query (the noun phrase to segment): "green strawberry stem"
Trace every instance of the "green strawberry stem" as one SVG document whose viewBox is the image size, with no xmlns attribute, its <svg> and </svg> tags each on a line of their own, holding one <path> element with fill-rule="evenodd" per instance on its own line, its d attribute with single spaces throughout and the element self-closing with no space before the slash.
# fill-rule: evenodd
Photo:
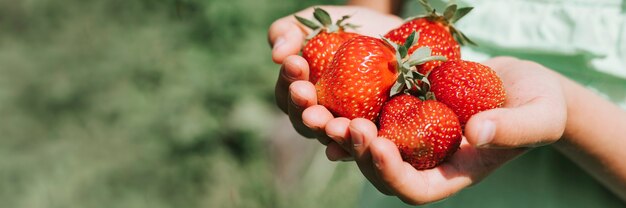
<svg viewBox="0 0 626 208">
<path fill-rule="evenodd" d="M 326 11 L 318 7 L 314 8 L 314 9 L 313 15 L 316 22 L 296 15 L 294 15 L 295 17 L 300 23 L 313 30 L 313 32 L 307 36 L 307 40 L 311 39 L 316 35 L 323 30 L 326 30 L 326 32 L 331 33 L 344 30 L 347 28 L 356 29 L 358 26 L 348 23 L 344 22 L 351 17 L 348 15 L 344 15 L 341 19 L 337 20 L 335 24 L 333 24 L 329 13 Z"/>
<path fill-rule="evenodd" d="M 381 38 L 396 51 L 396 57 L 398 64 L 398 71 L 400 72 L 390 92 L 390 97 L 402 92 L 422 95 L 424 96 L 418 96 L 425 99 L 430 96 L 427 96 L 430 86 L 430 85 L 425 75 L 421 74 L 416 70 L 415 66 L 423 64 L 429 61 L 447 61 L 446 57 L 442 56 L 432 56 L 432 50 L 428 47 L 420 47 L 408 57 L 407 51 L 410 47 L 416 44 L 419 38 L 419 34 L 414 31 L 409 35 L 404 44 L 399 45 L 383 37 Z"/>
<path fill-rule="evenodd" d="M 456 4 L 454 3 L 449 4 L 445 9 L 443 14 L 438 14 L 434 8 L 429 4 L 427 0 L 418 0 L 419 4 L 426 10 L 426 14 L 424 14 L 408 18 L 404 21 L 408 21 L 419 18 L 425 18 L 433 22 L 439 22 L 449 27 L 450 31 L 454 38 L 459 44 L 464 45 L 468 45 L 468 44 L 476 46 L 477 44 L 471 40 L 464 34 L 460 31 L 454 27 L 454 22 L 455 23 L 471 11 L 474 7 L 468 7 L 458 8 Z"/>
</svg>

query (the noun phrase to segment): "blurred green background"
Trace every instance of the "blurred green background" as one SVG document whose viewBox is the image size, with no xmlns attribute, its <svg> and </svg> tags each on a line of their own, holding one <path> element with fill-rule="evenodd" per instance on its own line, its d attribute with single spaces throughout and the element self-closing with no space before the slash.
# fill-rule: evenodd
<svg viewBox="0 0 626 208">
<path fill-rule="evenodd" d="M 317 141 L 301 139 L 292 129 L 286 117 L 273 104 L 273 89 L 279 66 L 271 62 L 270 51 L 266 39 L 267 28 L 276 19 L 314 4 L 339 4 L 344 1 L 285 0 L 281 1 L 258 0 L 137 0 L 133 1 L 119 0 L 0 0 L 0 207 L 332 207 L 349 207 L 354 205 L 362 180 L 357 168 L 351 163 L 328 163 Z"/>
</svg>

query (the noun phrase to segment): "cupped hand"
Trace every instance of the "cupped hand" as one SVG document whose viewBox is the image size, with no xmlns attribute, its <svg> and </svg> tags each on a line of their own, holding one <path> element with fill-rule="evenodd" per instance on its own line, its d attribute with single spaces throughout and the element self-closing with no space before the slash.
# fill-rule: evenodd
<svg viewBox="0 0 626 208">
<path fill-rule="evenodd" d="M 481 112 L 473 116 L 465 127 L 465 135 L 459 150 L 448 160 L 434 169 L 417 170 L 402 160 L 397 148 L 390 140 L 377 137 L 377 129 L 373 123 L 364 119 L 355 119 L 351 121 L 343 118 L 331 118 L 325 125 L 326 134 L 339 144 L 343 144 L 350 151 L 340 151 L 343 149 L 332 146 L 327 146 L 327 155 L 331 161 L 351 154 L 365 177 L 381 192 L 390 195 L 395 195 L 408 204 L 426 204 L 446 198 L 478 182 L 500 166 L 533 147 L 554 143 L 560 138 L 564 131 L 566 118 L 566 105 L 560 82 L 555 73 L 536 63 L 503 57 L 492 59 L 484 63 L 496 71 L 503 81 L 507 94 L 504 107 Z M 308 122 L 307 112 L 326 113 L 323 107 L 305 110 L 304 123 Z"/>
<path fill-rule="evenodd" d="M 276 83 L 275 92 L 276 103 L 281 110 L 289 115 L 291 121 L 294 127 L 301 135 L 311 138 L 315 137 L 319 139 L 321 143 L 328 144 L 333 141 L 328 138 L 324 132 L 325 124 L 334 117 L 327 111 L 316 112 L 307 118 L 308 123 L 304 123 L 302 114 L 304 110 L 317 104 L 317 98 L 313 83 L 308 82 L 309 76 L 309 70 L 307 62 L 300 56 L 297 55 L 302 48 L 305 38 L 310 31 L 309 29 L 299 24 L 293 15 L 289 15 L 276 21 L 270 26 L 268 34 L 268 40 L 272 48 L 272 57 L 273 61 L 281 65 L 279 76 Z M 346 21 L 352 24 L 362 26 L 353 31 L 364 35 L 377 36 L 384 34 L 389 30 L 400 25 L 402 21 L 399 17 L 378 12 L 364 7 L 350 6 L 319 6 L 329 13 L 334 21 L 345 15 L 350 15 L 353 17 Z M 302 17 L 312 19 L 313 7 L 300 11 L 295 14 Z M 338 144 L 329 144 L 332 147 Z"/>
</svg>

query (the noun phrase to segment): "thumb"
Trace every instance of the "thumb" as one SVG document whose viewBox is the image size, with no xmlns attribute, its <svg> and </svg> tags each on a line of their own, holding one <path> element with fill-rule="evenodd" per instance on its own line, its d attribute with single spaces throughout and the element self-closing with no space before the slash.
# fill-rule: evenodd
<svg viewBox="0 0 626 208">
<path fill-rule="evenodd" d="M 508 108 L 499 108 L 481 112 L 471 117 L 465 127 L 465 135 L 469 143 L 475 146 L 482 147 L 507 148 L 530 147 L 548 144 L 555 142 L 562 136 L 565 126 L 566 117 L 565 104 L 561 102 L 557 102 L 543 97 L 537 97 L 529 102 L 516 107 Z"/>
<path fill-rule="evenodd" d="M 272 58 L 275 63 L 282 63 L 284 59 L 290 55 L 296 55 L 300 50 L 305 39 L 306 33 L 302 27 L 297 23 L 296 19 L 292 16 L 288 16 L 275 21 L 270 27 L 268 33 L 268 41 L 272 49 Z"/>
</svg>

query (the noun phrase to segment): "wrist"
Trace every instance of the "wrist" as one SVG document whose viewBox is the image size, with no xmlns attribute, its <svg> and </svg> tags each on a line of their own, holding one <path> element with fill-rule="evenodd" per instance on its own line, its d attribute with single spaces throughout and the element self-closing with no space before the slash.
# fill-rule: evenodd
<svg viewBox="0 0 626 208">
<path fill-rule="evenodd" d="M 566 108 L 566 118 L 565 127 L 562 135 L 560 139 L 555 142 L 553 146 L 559 150 L 564 151 L 568 147 L 572 147 L 570 146 L 572 138 L 577 138 L 579 133 L 577 132 L 581 130 L 578 126 L 577 128 L 578 122 L 577 121 L 580 116 L 580 105 L 584 103 L 580 101 L 580 97 L 581 91 L 588 91 L 581 86 L 560 74 L 554 72 L 558 78 L 560 84 L 562 89 L 565 100 Z"/>
<path fill-rule="evenodd" d="M 563 135 L 554 145 L 557 149 L 567 154 L 578 154 L 583 150 L 587 151 L 594 150 L 601 147 L 603 143 L 610 144 L 612 138 L 619 138 L 620 133 L 616 133 L 622 131 L 623 127 L 626 123 L 626 116 L 623 110 L 607 100 L 581 85 L 559 74 L 559 78 L 563 91 L 565 97 L 567 117 Z"/>
<path fill-rule="evenodd" d="M 618 106 L 580 85 L 560 75 L 560 79 L 563 87 L 567 108 L 567 116 L 565 129 L 562 138 L 553 144 L 555 148 L 588 172 L 612 191 L 626 201 L 626 168 L 622 158 L 626 158 L 626 154 L 623 150 L 626 144 L 626 112 Z"/>
<path fill-rule="evenodd" d="M 566 146 L 567 141 L 569 137 L 568 136 L 569 132 L 568 131 L 573 128 L 569 126 L 568 126 L 571 115 L 572 110 L 573 106 L 572 107 L 573 98 L 571 98 L 571 93 L 569 92 L 571 89 L 570 83 L 568 83 L 568 80 L 562 75 L 555 72 L 554 72 L 558 78 L 560 85 L 564 95 L 566 107 L 566 119 L 564 131 L 562 136 L 555 142 L 554 142 L 552 146 L 559 150 L 562 150 L 564 146 Z"/>
</svg>

